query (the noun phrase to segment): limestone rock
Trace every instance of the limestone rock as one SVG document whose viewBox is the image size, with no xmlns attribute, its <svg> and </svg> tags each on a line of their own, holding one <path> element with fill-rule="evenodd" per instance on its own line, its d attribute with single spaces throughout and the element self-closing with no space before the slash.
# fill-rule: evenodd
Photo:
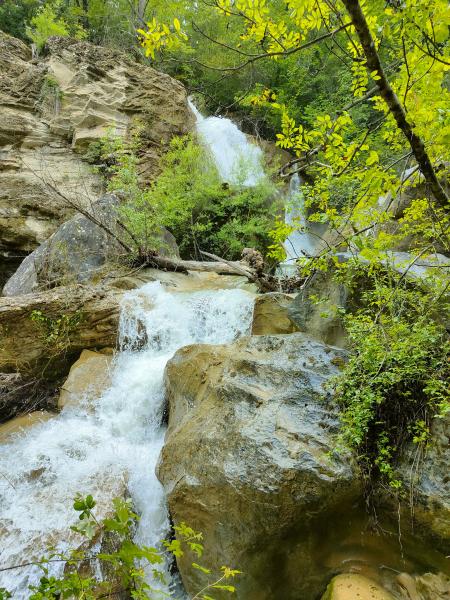
<svg viewBox="0 0 450 600">
<path fill-rule="evenodd" d="M 0 444 L 9 441 L 13 435 L 19 434 L 38 423 L 44 422 L 54 417 L 54 413 L 46 411 L 34 411 L 32 413 L 12 419 L 7 422 L 0 425 Z"/>
<path fill-rule="evenodd" d="M 348 301 L 348 291 L 345 286 L 334 281 L 333 277 L 334 273 L 318 271 L 298 294 L 287 310 L 288 316 L 299 330 L 311 336 L 328 344 L 345 347 L 346 343 L 346 334 L 338 311 L 339 307 L 347 307 Z"/>
<path fill-rule="evenodd" d="M 58 405 L 59 409 L 71 406 L 75 406 L 87 400 L 91 403 L 98 399 L 101 395 L 109 386 L 111 382 L 111 377 L 112 357 L 101 353 L 88 350 L 83 350 L 80 357 L 72 366 L 70 370 L 69 375 L 61 389 Z"/>
<path fill-rule="evenodd" d="M 334 455 L 338 425 L 337 415 L 324 387 L 329 378 L 339 372 L 335 364 L 346 358 L 343 351 L 325 346 L 297 332 L 290 335 L 249 337 L 224 346 L 193 345 L 179 350 L 167 366 L 166 379 L 169 408 L 169 426 L 157 473 L 166 490 L 171 513 L 175 522 L 184 521 L 203 533 L 207 544 L 204 560 L 211 566 L 231 565 L 245 571 L 236 598 L 249 600 L 274 598 L 311 600 L 321 593 L 332 574 L 317 568 L 311 552 L 315 542 L 314 524 L 332 514 L 344 503 L 350 503 L 361 493 L 356 468 L 349 455 Z M 198 588 L 200 582 L 187 562 L 181 559 L 179 565 L 188 593 Z"/>
<path fill-rule="evenodd" d="M 44 376 L 49 379 L 64 375 L 73 361 L 83 349 L 99 348 L 115 346 L 118 328 L 119 306 L 123 291 L 105 286 L 92 287 L 70 286 L 49 291 L 8 298 L 0 298 L 0 372 L 10 373 L 19 372 L 37 376 Z"/>
<path fill-rule="evenodd" d="M 157 174 L 160 157 L 171 137 L 189 132 L 194 122 L 187 104 L 186 91 L 181 84 L 145 65 L 135 63 L 119 51 L 65 38 L 50 38 L 45 57 L 38 62 L 32 61 L 31 52 L 22 42 L 0 32 L 0 207 L 0 252 L 11 250 L 29 252 L 51 235 L 59 225 L 73 213 L 45 183 L 50 183 L 73 201 L 89 207 L 103 188 L 100 178 L 80 156 L 92 142 L 103 136 L 111 126 L 118 135 L 128 135 L 134 119 L 140 120 L 144 145 L 140 167 L 142 179 L 147 182 Z"/>
<path fill-rule="evenodd" d="M 448 471 L 450 460 L 450 417 L 442 419 L 435 419 L 432 425 L 431 434 L 431 442 L 417 468 L 413 471 L 411 466 L 417 459 L 417 447 L 413 444 L 403 453 L 398 469 L 404 483 L 407 497 L 412 499 L 412 511 L 408 505 L 404 506 L 402 521 L 406 529 L 413 529 L 416 533 L 420 532 L 420 537 L 433 543 L 435 547 L 446 554 L 450 553 L 450 480 L 448 476 Z"/>
<path fill-rule="evenodd" d="M 349 573 L 336 576 L 329 585 L 321 600 L 394 600 L 394 598 L 388 591 L 384 589 L 375 582 L 368 578 L 358 574 Z"/>
<path fill-rule="evenodd" d="M 60 222 L 72 213 L 48 188 L 42 179 L 46 179 L 77 203 L 84 198 L 86 203 L 97 195 L 101 187 L 100 179 L 93 174 L 88 164 L 82 161 L 71 149 L 67 139 L 53 133 L 46 118 L 41 112 L 42 100 L 49 90 L 48 68 L 44 62 L 37 64 L 31 61 L 31 51 L 21 42 L 0 31 L 0 250 L 5 251 L 11 250 L 29 252 L 52 233 Z"/>
<path fill-rule="evenodd" d="M 299 330 L 288 316 L 288 310 L 293 301 L 292 296 L 280 293 L 269 293 L 256 296 L 255 302 L 251 335 L 289 334 Z"/>
</svg>

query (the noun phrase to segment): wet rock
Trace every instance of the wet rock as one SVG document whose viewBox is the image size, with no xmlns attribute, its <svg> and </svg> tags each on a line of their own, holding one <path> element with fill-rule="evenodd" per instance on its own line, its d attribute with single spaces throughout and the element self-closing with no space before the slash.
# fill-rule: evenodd
<svg viewBox="0 0 450 600">
<path fill-rule="evenodd" d="M 257 296 L 255 302 L 252 326 L 252 335 L 289 334 L 299 330 L 289 317 L 288 311 L 293 301 L 293 297 L 286 294 L 278 293 L 269 293 Z"/>
<path fill-rule="evenodd" d="M 56 414 L 46 411 L 34 411 L 32 413 L 12 419 L 7 422 L 0 425 L 0 444 L 8 441 L 13 435 L 20 434 L 36 424 L 44 422 L 54 417 Z"/>
<path fill-rule="evenodd" d="M 108 388 L 111 382 L 111 378 L 112 356 L 101 353 L 88 350 L 83 350 L 80 357 L 72 366 L 70 370 L 69 375 L 61 389 L 58 405 L 59 408 L 71 407 L 76 406 L 87 401 L 91 404 Z"/>
<path fill-rule="evenodd" d="M 236 598 L 248 600 L 274 598 L 311 600 L 323 591 L 331 574 L 318 567 L 312 559 L 312 550 L 318 543 L 316 525 L 328 518 L 343 504 L 351 505 L 361 492 L 357 468 L 348 454 L 334 454 L 339 420 L 325 388 L 328 379 L 338 372 L 334 358 L 346 359 L 343 351 L 326 346 L 299 333 L 289 335 L 249 337 L 227 346 L 194 345 L 181 349 L 168 364 L 166 371 L 167 394 L 169 405 L 169 424 L 166 441 L 160 460 L 158 475 L 166 490 L 171 514 L 175 522 L 184 521 L 203 533 L 206 541 L 205 559 L 209 566 L 219 567 L 224 564 L 240 568 L 245 574 L 240 583 Z M 180 559 L 179 565 L 188 593 L 198 588 L 200 582 L 189 565 L 189 559 Z"/>
<path fill-rule="evenodd" d="M 395 600 L 393 596 L 374 581 L 364 576 L 356 574 L 349 573 L 347 574 L 341 574 L 335 577 L 329 585 L 326 591 L 321 600 Z"/>
</svg>

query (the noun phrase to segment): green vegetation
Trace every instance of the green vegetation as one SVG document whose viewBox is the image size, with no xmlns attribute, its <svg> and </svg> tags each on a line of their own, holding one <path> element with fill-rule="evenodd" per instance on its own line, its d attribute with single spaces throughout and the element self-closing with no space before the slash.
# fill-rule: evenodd
<svg viewBox="0 0 450 600">
<path fill-rule="evenodd" d="M 371 287 L 361 294 L 361 309 L 345 315 L 344 319 L 353 352 L 348 363 L 335 383 L 338 401 L 342 408 L 342 440 L 355 451 L 366 473 L 375 478 L 380 477 L 395 489 L 401 488 L 402 482 L 395 470 L 395 462 L 404 447 L 411 441 L 424 449 L 430 440 L 430 426 L 435 418 L 444 418 L 450 410 L 448 383 L 450 375 L 450 344 L 444 325 L 440 323 L 439 315 L 445 315 L 449 306 L 441 294 L 399 280 L 400 275 L 385 270 L 374 272 L 365 283 Z M 361 268 L 350 267 L 356 285 L 361 284 Z"/>
<path fill-rule="evenodd" d="M 78 25 L 72 26 L 65 20 L 63 16 L 58 16 L 58 9 L 60 9 L 60 4 L 56 2 L 52 4 L 47 4 L 40 8 L 35 15 L 31 18 L 30 25 L 26 30 L 28 38 L 32 40 L 38 50 L 42 50 L 48 38 L 52 36 L 58 36 L 65 37 L 71 35 L 78 39 L 83 39 L 86 35 L 82 27 Z"/>
<path fill-rule="evenodd" d="M 270 241 L 268 234 L 273 222 L 273 214 L 276 209 L 277 189 L 268 178 L 252 188 L 238 183 L 234 185 L 223 183 L 213 162 L 203 147 L 190 136 L 173 139 L 161 163 L 161 173 L 149 187 L 141 186 L 139 179 L 139 129 L 130 144 L 113 135 L 109 135 L 89 150 L 88 159 L 93 163 L 100 161 L 99 168 L 108 179 L 108 190 L 113 191 L 120 190 L 126 198 L 120 209 L 120 216 L 128 236 L 127 241 L 141 257 L 149 256 L 156 251 L 164 250 L 164 240 L 160 233 L 163 226 L 175 236 L 183 258 L 201 258 L 200 250 L 215 253 L 228 259 L 239 259 L 243 247 L 253 247 L 265 253 Z M 245 161 L 237 174 L 237 181 L 246 179 Z"/>
<path fill-rule="evenodd" d="M 76 331 L 83 319 L 82 313 L 78 311 L 73 314 L 64 314 L 54 318 L 44 314 L 41 310 L 33 310 L 30 316 L 31 320 L 39 327 L 40 335 L 47 350 L 50 356 L 58 356 L 65 353 L 70 344 L 70 336 Z"/>
<path fill-rule="evenodd" d="M 448 338 L 444 325 L 448 310 L 448 269 L 434 265 L 419 283 L 385 268 L 388 251 L 408 249 L 410 256 L 405 267 L 406 272 L 421 258 L 450 253 L 448 175 L 450 128 L 450 40 L 449 36 L 450 8 L 447 0 L 364 1 L 350 0 L 217 0 L 202 2 L 156 0 L 147 4 L 125 0 L 70 0 L 16 3 L 6 0 L 0 7 L 0 28 L 42 46 L 50 34 L 73 35 L 117 48 L 180 79 L 194 95 L 203 110 L 238 116 L 245 130 L 272 139 L 292 157 L 282 172 L 287 177 L 298 171 L 303 177 L 309 222 L 327 224 L 326 242 L 319 256 L 298 261 L 303 276 L 337 265 L 336 251 L 343 248 L 363 258 L 365 283 L 359 308 L 344 316 L 353 354 L 336 387 L 343 410 L 343 439 L 356 452 L 367 471 L 384 477 L 394 489 L 400 487 L 394 461 L 407 441 L 426 445 L 433 419 L 442 417 L 447 410 Z M 110 190 L 122 190 L 125 199 L 120 210 L 127 242 L 136 256 L 145 258 L 163 249 L 161 226 L 174 233 L 184 258 L 199 257 L 202 249 L 233 260 L 244 246 L 256 247 L 277 261 L 285 258 L 283 242 L 302 222 L 287 226 L 281 217 L 273 226 L 272 219 L 278 212 L 275 187 L 267 181 L 254 188 L 223 185 L 204 149 L 191 138 L 174 139 L 162 163 L 160 177 L 146 189 L 139 182 L 139 134 L 128 144 L 111 136 L 91 149 L 89 157 L 108 178 Z M 350 265 L 345 275 L 348 286 L 360 281 L 361 268 Z"/>
<path fill-rule="evenodd" d="M 78 514 L 78 523 L 71 527 L 72 531 L 81 535 L 84 541 L 78 548 L 64 552 L 54 551 L 44 558 L 34 563 L 40 567 L 43 573 L 38 584 L 30 586 L 29 600 L 60 600 L 72 598 L 79 600 L 94 600 L 111 595 L 125 595 L 136 600 L 147 600 L 168 597 L 159 587 L 165 583 L 165 567 L 170 559 L 183 556 L 187 552 L 195 558 L 190 567 L 205 575 L 205 586 L 193 597 L 197 600 L 211 600 L 210 594 L 218 590 L 231 593 L 236 589 L 229 582 L 241 572 L 224 566 L 217 574 L 196 562 L 203 554 L 202 534 L 195 531 L 183 523 L 174 527 L 174 540 L 164 541 L 159 548 L 138 545 L 132 539 L 139 517 L 133 510 L 131 501 L 118 498 L 113 500 L 113 508 L 110 515 L 101 520 L 96 517 L 94 509 L 97 504 L 91 495 L 84 497 L 79 495 L 75 498 L 73 507 Z M 54 577 L 50 572 L 51 563 L 64 563 L 63 575 Z M 0 600 L 6 600 L 13 596 L 5 589 L 0 587 Z M 100 549 L 95 548 L 100 540 Z M 20 570 L 21 564 L 14 567 Z"/>
</svg>

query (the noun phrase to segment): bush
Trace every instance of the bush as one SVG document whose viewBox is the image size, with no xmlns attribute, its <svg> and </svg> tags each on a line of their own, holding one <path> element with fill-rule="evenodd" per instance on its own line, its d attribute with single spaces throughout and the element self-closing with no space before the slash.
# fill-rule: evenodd
<svg viewBox="0 0 450 600">
<path fill-rule="evenodd" d="M 201 258 L 200 250 L 209 251 L 229 259 L 239 258 L 242 250 L 245 246 L 253 247 L 265 253 L 270 242 L 268 232 L 272 224 L 275 208 L 276 188 L 268 179 L 253 187 L 223 184 L 214 164 L 204 148 L 190 136 L 174 138 L 161 162 L 161 173 L 155 182 L 146 189 L 141 188 L 138 175 L 139 153 L 138 135 L 131 143 L 125 143 L 122 139 L 109 135 L 102 141 L 100 150 L 96 145 L 89 154 L 89 160 L 93 161 L 100 154 L 100 168 L 109 179 L 108 187 L 110 191 L 122 190 L 126 199 L 120 210 L 123 223 L 130 237 L 130 242 L 140 253 L 150 254 L 161 249 L 161 236 L 157 234 L 163 226 L 173 233 L 180 248 L 181 255 L 186 258 Z"/>
<path fill-rule="evenodd" d="M 429 442 L 432 419 L 443 417 L 449 410 L 448 380 L 450 373 L 450 346 L 445 328 L 435 318 L 438 294 L 417 286 L 411 287 L 394 274 L 372 275 L 373 287 L 362 295 L 362 309 L 344 317 L 353 353 L 348 363 L 336 383 L 339 402 L 342 408 L 342 440 L 355 451 L 366 472 L 380 477 L 396 490 L 403 485 L 395 471 L 395 461 L 404 445 L 411 442 L 424 446 Z"/>
<path fill-rule="evenodd" d="M 59 5 L 57 3 L 53 4 L 48 4 L 41 8 L 37 14 L 30 21 L 30 26 L 26 28 L 27 35 L 34 43 L 38 50 L 42 50 L 49 37 L 54 36 L 58 36 L 65 37 L 69 35 L 78 39 L 83 39 L 86 35 L 83 29 L 79 26 L 71 27 L 63 17 L 59 17 L 57 13 Z"/>
<path fill-rule="evenodd" d="M 96 503 L 91 495 L 84 497 L 77 495 L 73 506 L 78 515 L 78 523 L 70 528 L 83 537 L 84 542 L 79 548 L 61 553 L 56 551 L 39 561 L 23 565 L 37 564 L 43 573 L 38 584 L 30 586 L 29 600 L 57 600 L 72 598 L 91 600 L 107 597 L 128 597 L 141 600 L 161 598 L 167 595 L 159 590 L 159 583 L 165 583 L 164 566 L 167 559 L 183 556 L 187 551 L 197 560 L 203 556 L 202 534 L 182 523 L 174 527 L 176 537 L 170 541 L 163 541 L 159 548 L 138 545 L 132 539 L 139 517 L 134 513 L 131 501 L 118 498 L 114 499 L 112 514 L 99 522 L 94 511 Z M 234 592 L 236 588 L 228 583 L 241 572 L 227 567 L 222 567 L 216 574 L 194 561 L 190 566 L 205 575 L 205 587 L 194 597 L 199 600 L 206 600 L 211 597 L 207 593 L 217 591 Z M 49 565 L 56 562 L 66 565 L 60 577 L 51 575 Z M 13 597 L 6 588 L 0 588 L 0 600 L 6 600 Z M 10 569 L 21 569 L 21 565 L 6 567 Z"/>
</svg>

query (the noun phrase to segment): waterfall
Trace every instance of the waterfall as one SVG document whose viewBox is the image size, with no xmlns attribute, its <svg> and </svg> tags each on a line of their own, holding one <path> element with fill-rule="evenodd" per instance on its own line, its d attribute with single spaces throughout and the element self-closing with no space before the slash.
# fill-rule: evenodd
<svg viewBox="0 0 450 600">
<path fill-rule="evenodd" d="M 68 529 L 76 517 L 71 505 L 76 492 L 93 495 L 104 513 L 110 506 L 111 499 L 128 491 L 141 518 L 136 536 L 138 542 L 153 546 L 168 532 L 168 516 L 163 490 L 155 475 L 155 467 L 163 443 L 165 431 L 162 421 L 164 406 L 163 375 L 166 363 L 180 347 L 194 343 L 227 343 L 249 332 L 253 308 L 253 297 L 242 289 L 170 293 L 158 282 L 152 282 L 124 295 L 121 311 L 119 340 L 121 349 L 116 358 L 112 370 L 111 385 L 95 403 L 81 402 L 77 407 L 65 407 L 59 415 L 16 436 L 1 448 L 0 463 L 0 530 L 2 534 L 0 562 L 3 567 L 41 558 L 51 544 L 62 550 L 77 546 L 81 540 Z M 12 590 L 14 599 L 28 598 L 27 587 L 38 579 L 42 572 L 36 567 L 0 572 L 0 586 Z M 54 566 L 55 575 L 63 568 Z"/>
<path fill-rule="evenodd" d="M 296 173 L 291 178 L 285 218 L 286 225 L 294 225 L 297 229 L 289 235 L 284 244 L 287 257 L 286 262 L 291 264 L 301 257 L 313 255 L 317 244 L 311 234 L 306 231 L 307 225 L 304 195 L 301 188 L 302 182 L 300 176 Z"/>
<path fill-rule="evenodd" d="M 249 142 L 246 135 L 229 119 L 222 117 L 203 117 L 193 103 L 189 99 L 189 105 L 196 118 L 196 129 L 201 139 L 209 149 L 222 179 L 226 182 L 248 186 L 253 186 L 264 179 L 265 175 L 263 164 L 263 153 L 260 147 Z"/>
<path fill-rule="evenodd" d="M 265 175 L 263 164 L 261 148 L 249 142 L 246 136 L 231 120 L 221 117 L 210 117 L 204 118 L 190 99 L 189 105 L 196 118 L 196 128 L 200 138 L 209 149 L 213 157 L 221 177 L 224 181 L 232 183 L 242 183 L 248 186 L 253 186 L 264 179 Z M 284 244 L 287 256 L 286 261 L 280 265 L 280 273 L 290 274 L 296 271 L 295 263 L 298 258 L 315 255 L 319 245 L 320 238 L 313 233 L 323 233 L 324 227 L 307 223 L 304 196 L 301 189 L 302 181 L 298 174 L 294 174 L 291 179 L 289 190 L 286 200 L 285 217 L 286 224 L 293 225 L 298 228 L 289 235 Z M 244 175 L 239 169 L 244 164 Z M 307 224 L 309 231 L 305 231 Z"/>
</svg>

